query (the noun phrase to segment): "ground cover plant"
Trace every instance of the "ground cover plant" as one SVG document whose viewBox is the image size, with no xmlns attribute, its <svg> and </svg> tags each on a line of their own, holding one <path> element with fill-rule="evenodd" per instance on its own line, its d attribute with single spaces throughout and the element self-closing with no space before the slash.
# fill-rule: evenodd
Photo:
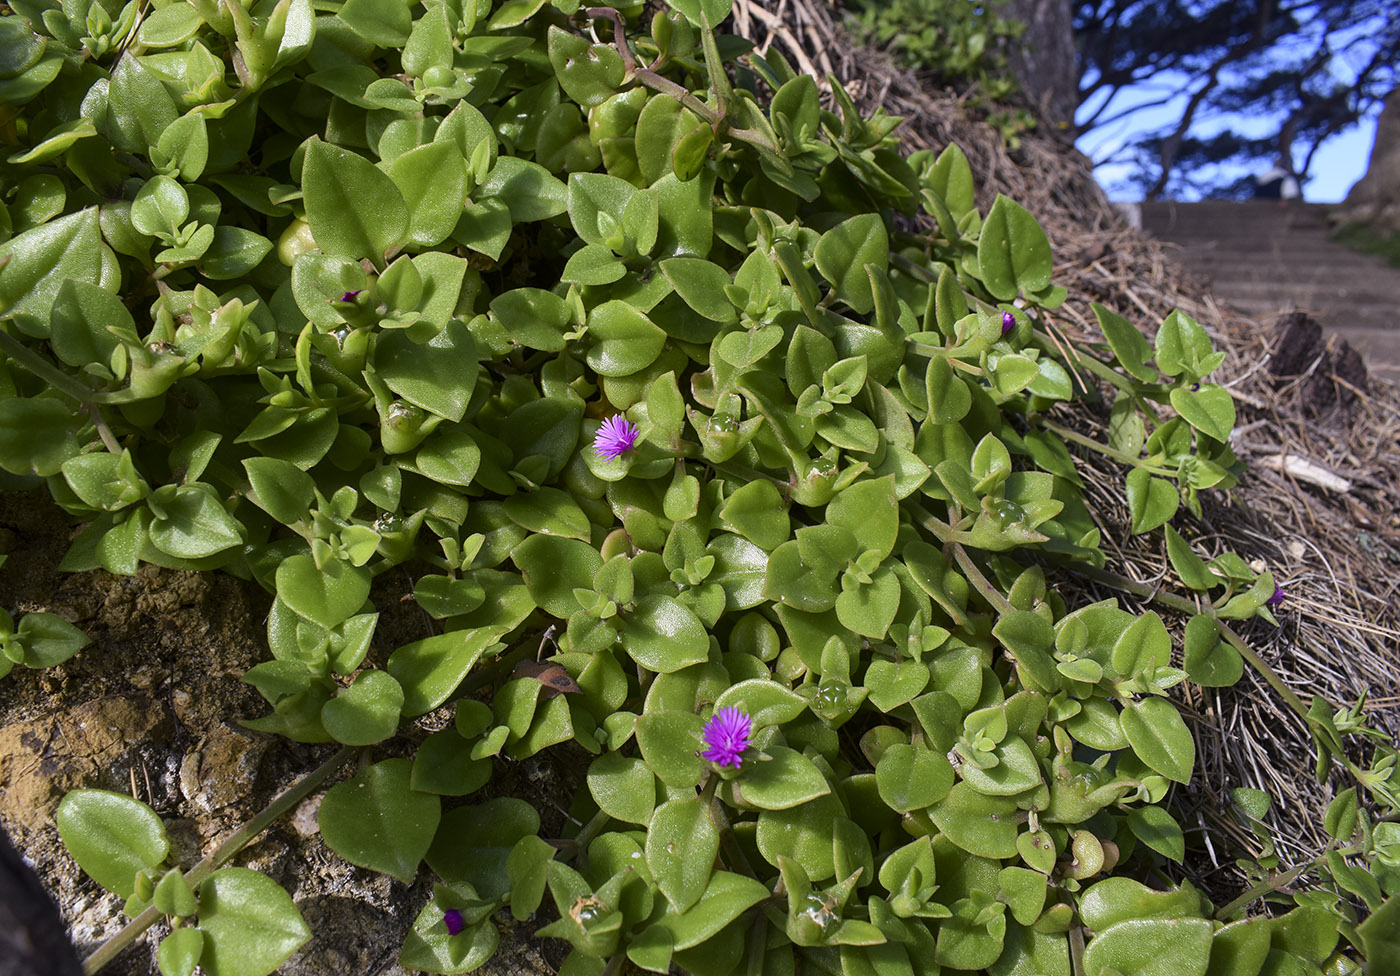
<svg viewBox="0 0 1400 976">
<path fill-rule="evenodd" d="M 12 488 L 42 484 L 85 527 L 64 568 L 130 573 L 141 563 L 238 573 L 274 593 L 265 660 L 243 676 L 268 702 L 252 729 L 344 747 L 196 865 L 175 865 L 161 817 L 127 795 L 79 789 L 59 806 L 58 830 L 82 869 L 127 900 L 130 929 L 88 962 L 92 970 L 157 919 L 170 923 L 157 955 L 164 975 L 260 976 L 276 969 L 309 935 L 291 895 L 261 873 L 225 865 L 271 820 L 360 760 L 320 803 L 320 835 L 347 861 L 407 881 L 428 870 L 439 882 L 402 949 L 403 965 L 440 974 L 477 969 L 496 949 L 498 920 L 540 918 L 540 934 L 571 943 L 563 972 L 828 973 L 1267 974 L 1384 972 L 1395 955 L 1400 859 L 1392 747 L 1368 734 L 1360 711 L 1291 699 L 1317 734 L 1319 778 L 1341 786 L 1325 825 L 1336 843 L 1315 863 L 1281 874 L 1265 849 L 1254 887 L 1222 906 L 1172 876 L 1188 838 L 1169 810 L 1171 784 L 1190 779 L 1196 748 L 1167 692 L 1182 681 L 1227 686 L 1248 666 L 1273 674 L 1232 628 L 1287 600 L 1268 573 L 1188 539 L 1200 492 L 1228 490 L 1241 471 L 1228 446 L 1235 406 L 1210 375 L 1222 358 L 1198 323 L 1174 313 L 1148 339 L 1111 309 L 1094 309 L 1106 341 L 1078 348 L 1054 329 L 1051 247 L 1032 215 L 1006 197 L 979 213 L 962 152 L 900 154 L 893 117 L 862 117 L 837 83 L 825 108 L 816 82 L 712 29 L 729 12 L 722 1 L 679 2 L 663 14 L 527 0 L 108 6 L 17 4 L 0 23 L 8 141 L 0 297 L 0 463 Z M 1088 450 L 1119 460 L 1134 533 L 1160 532 L 1176 574 L 1162 606 L 1188 613 L 1179 656 L 1161 615 L 1067 602 L 1052 581 L 1069 572 L 1149 595 L 1109 569 L 1073 456 Z M 554 748 L 588 755 L 568 837 L 541 838 L 539 812 L 512 796 L 479 797 L 497 766 Z M 372 580 L 403 565 L 440 634 L 379 653 Z M 38 613 L 3 628 L 4 667 L 59 665 L 83 640 Z M 1107 444 L 1077 434 L 1062 403 L 1112 411 Z M 403 722 L 451 714 L 409 757 L 391 746 Z M 1239 791 L 1240 817 L 1260 831 L 1268 797 Z"/>
<path fill-rule="evenodd" d="M 1007 107 L 1022 92 L 1008 61 L 1007 52 L 1021 43 L 1027 26 L 1019 20 L 1002 16 L 998 4 L 953 0 L 892 0 L 884 2 L 858 1 L 848 5 L 850 27 L 872 47 L 888 51 L 901 66 L 919 72 L 932 84 L 950 87 L 965 93 L 966 104 L 985 113 L 987 124 L 996 129 L 1013 149 L 1020 144 L 1020 136 L 1035 126 L 1035 119 L 1027 109 Z"/>
<path fill-rule="evenodd" d="M 1333 237 L 1336 241 L 1361 252 L 1380 256 L 1394 266 L 1400 267 L 1400 232 L 1382 233 L 1360 224 L 1349 224 L 1339 229 Z"/>
</svg>

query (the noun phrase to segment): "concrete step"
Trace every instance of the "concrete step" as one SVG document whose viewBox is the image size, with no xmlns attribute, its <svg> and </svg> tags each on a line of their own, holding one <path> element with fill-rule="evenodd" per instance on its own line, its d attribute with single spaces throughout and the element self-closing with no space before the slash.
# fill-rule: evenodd
<svg viewBox="0 0 1400 976">
<path fill-rule="evenodd" d="M 1307 312 L 1319 321 L 1329 323 L 1331 328 L 1390 331 L 1400 335 L 1400 329 L 1394 328 L 1394 316 L 1378 305 L 1355 305 L 1339 302 L 1333 304 L 1305 301 L 1293 301 L 1288 298 L 1230 297 L 1214 292 L 1217 301 L 1265 323 L 1270 323 L 1285 312 Z"/>
<path fill-rule="evenodd" d="M 1263 228 L 1291 228 L 1297 230 L 1329 230 L 1330 224 L 1326 217 L 1312 214 L 1305 214 L 1284 210 L 1273 210 L 1264 212 L 1244 212 L 1237 215 L 1206 215 L 1179 212 L 1170 214 L 1151 215 L 1143 213 L 1143 227 L 1164 230 L 1168 232 L 1196 231 L 1202 228 L 1232 230 L 1236 232 L 1251 231 Z"/>
<path fill-rule="evenodd" d="M 1335 335 L 1357 349 L 1362 355 L 1368 371 L 1391 379 L 1400 380 L 1400 332 L 1387 324 L 1371 326 L 1359 326 L 1355 324 L 1355 319 L 1324 314 L 1314 315 L 1326 332 Z M 1278 314 L 1278 310 L 1265 308 L 1257 309 L 1242 308 L 1232 305 L 1244 315 L 1257 319 L 1263 328 L 1269 327 Z"/>
<path fill-rule="evenodd" d="M 1178 249 L 1180 259 L 1219 260 L 1224 259 L 1247 260 L 1267 260 L 1303 264 L 1324 261 L 1355 267 L 1389 268 L 1384 262 L 1370 255 L 1363 255 L 1323 238 L 1303 235 L 1281 235 L 1267 239 L 1238 239 L 1215 237 L 1158 237 L 1161 241 Z"/>
<path fill-rule="evenodd" d="M 1303 303 L 1294 304 L 1275 301 L 1240 299 L 1230 299 L 1218 294 L 1217 300 L 1266 325 L 1271 325 L 1279 315 L 1295 310 L 1307 312 L 1329 329 L 1337 332 L 1349 340 L 1352 336 L 1377 337 L 1393 334 L 1400 343 L 1400 330 L 1395 329 L 1393 316 L 1376 306 L 1348 305 L 1325 306 Z"/>
<path fill-rule="evenodd" d="M 1154 221 L 1144 221 L 1144 229 L 1150 233 L 1167 238 L 1218 236 L 1241 239 L 1257 238 L 1265 239 L 1283 234 L 1314 234 L 1327 237 L 1333 231 L 1326 222 L 1302 221 L 1288 215 L 1279 215 L 1271 219 L 1252 218 L 1226 222 L 1221 220 L 1181 219 L 1160 222 Z"/>
<path fill-rule="evenodd" d="M 1248 280 L 1217 278 L 1211 282 L 1211 289 L 1216 296 L 1228 301 L 1258 304 L 1272 304 L 1277 307 L 1292 306 L 1302 308 L 1327 309 L 1345 306 L 1381 306 L 1393 309 L 1400 304 L 1400 291 L 1376 286 L 1354 285 L 1339 287 L 1325 283 L 1283 282 L 1275 280 Z"/>
<path fill-rule="evenodd" d="M 1222 225 L 1227 226 L 1251 226 L 1284 223 L 1299 227 L 1327 227 L 1331 209 L 1330 205 L 1312 204 L 1291 204 L 1282 206 L 1276 201 L 1205 201 L 1187 204 L 1166 201 L 1140 204 L 1144 227 L 1169 227 Z"/>
<path fill-rule="evenodd" d="M 1358 292 L 1386 295 L 1391 302 L 1400 302 L 1400 277 L 1393 281 L 1385 276 L 1377 275 L 1373 270 L 1326 262 L 1299 265 L 1279 261 L 1224 259 L 1211 261 L 1187 261 L 1188 265 L 1215 282 L 1234 282 L 1243 283 L 1266 282 L 1286 288 L 1330 289 L 1343 294 Z"/>
<path fill-rule="evenodd" d="M 1382 277 L 1396 276 L 1400 280 L 1400 270 L 1392 267 L 1374 256 L 1358 254 L 1342 247 L 1319 241 L 1307 243 L 1292 241 L 1273 246 L 1251 247 L 1228 246 L 1218 241 L 1204 241 L 1193 245 L 1176 245 L 1178 260 L 1242 268 L 1276 265 L 1303 269 L 1318 266 L 1368 273 L 1380 272 Z"/>
<path fill-rule="evenodd" d="M 1326 252 L 1335 251 L 1351 254 L 1358 253 L 1332 241 L 1323 233 L 1315 231 L 1293 231 L 1281 229 L 1267 234 L 1243 234 L 1204 232 L 1183 234 L 1175 232 L 1163 232 L 1154 234 L 1157 240 L 1186 249 L 1207 249 L 1220 252 L 1234 252 L 1243 254 L 1274 253 L 1289 255 L 1304 255 L 1319 250 Z"/>
<path fill-rule="evenodd" d="M 1285 311 L 1304 310 L 1361 351 L 1369 369 L 1400 379 L 1400 325 L 1395 314 L 1400 305 L 1400 272 L 1376 257 L 1356 253 L 1330 240 L 1327 205 L 1280 205 L 1274 201 L 1223 202 L 1211 201 L 1193 204 L 1155 203 L 1141 205 L 1144 229 L 1176 247 L 1176 257 L 1187 267 L 1205 276 L 1216 299 L 1267 325 Z"/>
</svg>

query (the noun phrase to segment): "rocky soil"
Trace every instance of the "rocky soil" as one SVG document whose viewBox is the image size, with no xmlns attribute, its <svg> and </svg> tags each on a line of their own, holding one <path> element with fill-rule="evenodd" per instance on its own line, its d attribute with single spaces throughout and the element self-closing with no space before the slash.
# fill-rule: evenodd
<svg viewBox="0 0 1400 976">
<path fill-rule="evenodd" d="M 173 858 L 186 868 L 335 750 L 330 746 L 306 746 L 244 730 L 236 720 L 265 712 L 263 700 L 239 679 L 246 669 L 266 657 L 264 628 L 271 597 L 255 585 L 221 574 L 195 574 L 145 566 L 134 577 L 60 573 L 57 567 L 75 528 L 40 489 L 26 494 L 0 492 L 0 550 L 9 556 L 0 570 L 0 602 L 15 615 L 42 609 L 60 615 L 86 632 L 93 642 L 63 666 L 36 671 L 20 667 L 0 681 L 0 823 L 52 893 L 82 957 L 123 927 L 122 901 L 85 876 L 63 849 L 52 818 L 58 803 L 70 788 L 97 787 L 125 792 L 152 806 L 168 825 Z M 317 836 L 315 812 L 320 792 L 248 847 L 233 863 L 262 870 L 289 888 L 314 937 L 278 971 L 293 976 L 401 976 L 396 956 L 403 937 L 431 892 L 426 874 L 411 886 L 353 867 L 330 852 Z M 567 794 L 558 777 L 568 774 L 542 761 L 499 765 L 486 792 L 521 796 L 539 806 L 547 834 L 557 835 L 563 820 L 553 798 Z M 564 953 L 528 940 L 537 923 L 502 924 L 501 948 L 482 973 L 499 976 L 553 973 Z M 372 654 L 383 656 L 401 643 L 426 635 L 427 619 L 410 604 L 399 603 L 391 589 L 408 581 L 385 579 L 375 602 L 385 612 Z M 110 976 L 146 976 L 157 973 L 154 954 L 162 929 L 159 925 L 102 971 Z M 428 715 L 408 740 L 446 721 L 446 715 Z"/>
</svg>

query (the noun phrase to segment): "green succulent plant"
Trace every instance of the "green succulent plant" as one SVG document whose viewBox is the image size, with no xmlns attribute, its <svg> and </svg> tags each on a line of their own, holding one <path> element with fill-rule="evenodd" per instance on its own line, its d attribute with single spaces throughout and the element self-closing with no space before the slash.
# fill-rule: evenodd
<svg viewBox="0 0 1400 976">
<path fill-rule="evenodd" d="M 320 835 L 345 860 L 407 882 L 428 871 L 438 883 L 403 946 L 403 965 L 440 974 L 472 971 L 495 952 L 502 912 L 572 944 L 563 972 L 796 973 L 1186 974 L 1345 973 L 1394 955 L 1393 750 L 1362 771 L 1341 742 L 1365 727 L 1318 702 L 1308 714 L 1322 748 L 1367 791 L 1339 796 L 1318 890 L 1277 919 L 1244 908 L 1287 883 L 1275 874 L 1222 910 L 1161 874 L 1188 846 L 1165 801 L 1195 770 L 1195 745 L 1167 691 L 1183 680 L 1226 686 L 1259 661 L 1226 622 L 1270 614 L 1275 582 L 1228 552 L 1207 560 L 1171 522 L 1237 479 L 1231 394 L 1208 379 L 1223 360 L 1197 322 L 1173 312 L 1150 343 L 1126 318 L 1096 306 L 1105 342 L 1071 347 L 1057 335 L 1051 245 L 1031 213 L 1003 196 L 982 213 L 962 151 L 901 153 L 893 116 L 860 114 L 849 96 L 712 29 L 729 15 L 726 0 L 678 0 L 642 25 L 639 7 L 584 9 L 569 0 L 279 0 L 127 4 L 13 0 L 0 25 L 0 97 L 7 117 L 0 263 L 0 464 L 9 488 L 43 484 L 83 528 L 62 566 L 132 574 L 141 563 L 239 574 L 272 592 L 266 659 L 243 675 L 267 702 L 249 728 L 344 749 L 197 866 L 178 871 L 156 814 L 127 796 L 82 789 L 63 800 L 58 829 L 79 864 L 145 921 L 173 920 L 157 959 L 165 976 L 266 976 L 309 938 L 293 900 L 267 877 L 222 864 L 269 822 L 359 754 L 362 765 L 320 804 Z M 1191 618 L 1180 658 L 1164 619 L 1107 602 L 1076 606 L 1053 585 L 1057 573 L 1110 575 L 1075 456 L 1091 449 L 1120 462 L 1132 533 L 1163 532 Z M 539 811 L 488 789 L 494 765 L 568 744 L 590 756 L 570 805 L 572 836 L 542 839 Z M 376 643 L 375 578 L 404 566 L 435 633 L 394 649 Z M 441 720 L 409 757 L 375 750 L 427 713 Z M 1095 443 L 1072 425 L 1074 402 L 1108 410 L 1109 442 Z"/>
</svg>

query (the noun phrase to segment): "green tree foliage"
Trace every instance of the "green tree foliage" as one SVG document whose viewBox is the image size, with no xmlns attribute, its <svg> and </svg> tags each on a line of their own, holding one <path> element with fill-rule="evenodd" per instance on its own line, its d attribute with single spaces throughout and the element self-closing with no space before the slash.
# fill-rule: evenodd
<svg viewBox="0 0 1400 976">
<path fill-rule="evenodd" d="M 1021 41 L 1026 24 L 1002 15 L 998 4 L 958 0 L 855 0 L 850 6 L 854 26 L 867 44 L 888 50 L 900 66 L 920 72 L 931 84 L 950 87 L 969 95 L 966 104 L 983 108 L 988 122 L 1000 130 L 1011 145 L 1015 145 L 1018 135 L 1034 126 L 1034 119 L 1026 109 L 1012 106 L 1021 90 L 1008 62 L 1008 52 Z"/>
</svg>

